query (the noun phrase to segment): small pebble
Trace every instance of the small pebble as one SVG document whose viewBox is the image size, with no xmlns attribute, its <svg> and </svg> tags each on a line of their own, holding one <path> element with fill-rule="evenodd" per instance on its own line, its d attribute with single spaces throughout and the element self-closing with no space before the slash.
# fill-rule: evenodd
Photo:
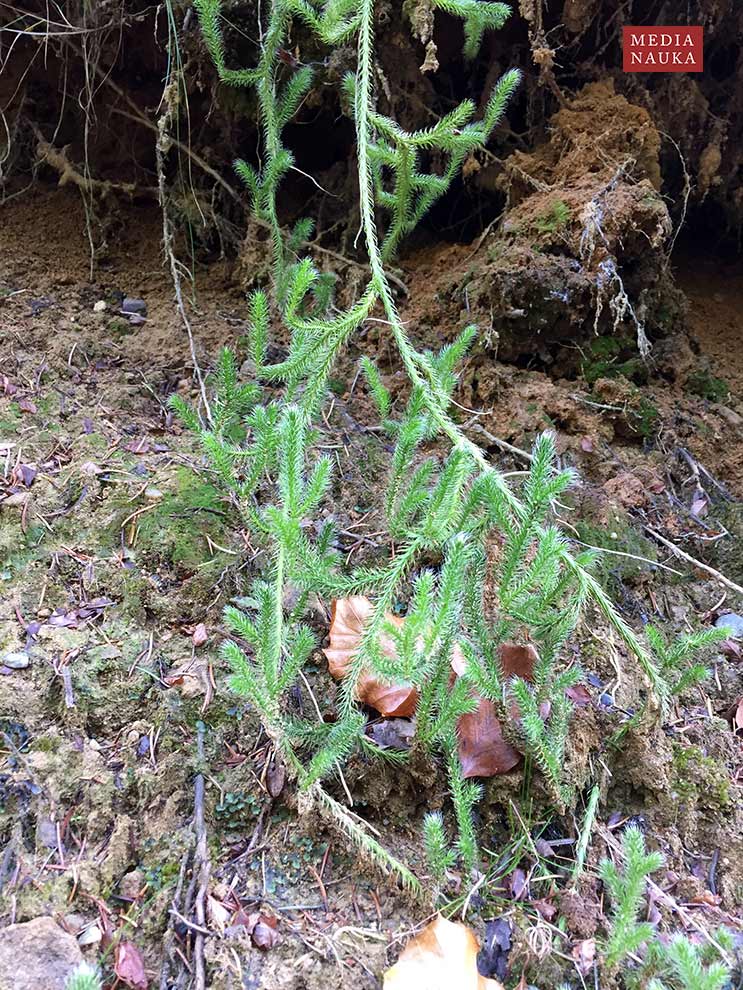
<svg viewBox="0 0 743 990">
<path fill-rule="evenodd" d="M 125 297 L 121 305 L 121 312 L 127 314 L 137 314 L 143 317 L 147 315 L 147 307 L 145 301 L 139 298 Z"/>
<path fill-rule="evenodd" d="M 97 313 L 105 312 L 107 307 L 107 303 L 103 300 L 98 300 L 93 307 L 93 311 Z"/>
<path fill-rule="evenodd" d="M 719 617 L 714 625 L 718 628 L 727 627 L 730 629 L 730 635 L 734 638 L 739 639 L 743 639 L 743 616 L 736 613 L 729 613 Z"/>
<path fill-rule="evenodd" d="M 82 947 L 100 944 L 102 940 L 102 930 L 95 924 L 93 924 L 83 930 L 77 937 L 78 944 Z"/>
<path fill-rule="evenodd" d="M 18 652 L 12 652 L 2 657 L 2 664 L 11 669 L 18 670 L 27 668 L 30 664 L 30 658 L 26 653 Z"/>
</svg>

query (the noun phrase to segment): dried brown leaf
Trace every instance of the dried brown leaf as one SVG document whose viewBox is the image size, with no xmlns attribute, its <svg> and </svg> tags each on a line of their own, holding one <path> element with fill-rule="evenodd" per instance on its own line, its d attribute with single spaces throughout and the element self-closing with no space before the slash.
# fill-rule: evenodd
<svg viewBox="0 0 743 990">
<path fill-rule="evenodd" d="M 594 938 L 589 938 L 576 943 L 571 950 L 571 955 L 580 974 L 584 977 L 591 971 L 594 965 L 596 954 L 596 942 Z"/>
<path fill-rule="evenodd" d="M 272 948 L 280 941 L 280 937 L 277 927 L 277 919 L 264 914 L 260 914 L 252 928 L 251 933 L 251 939 L 254 946 L 260 949 L 267 950 Z"/>
<path fill-rule="evenodd" d="M 502 724 L 496 715 L 493 703 L 487 699 L 479 698 L 477 710 L 461 717 L 457 727 L 459 757 L 464 777 L 489 777 L 509 772 L 519 765 L 523 756 L 504 738 Z M 531 681 L 538 654 L 533 646 L 513 643 L 503 643 L 499 650 L 502 669 L 505 676 L 518 676 Z M 452 660 L 452 668 L 459 677 L 466 671 L 466 660 L 459 649 L 455 648 Z"/>
<path fill-rule="evenodd" d="M 459 754 L 465 777 L 488 777 L 509 772 L 521 762 L 521 754 L 504 738 L 501 725 L 491 701 L 479 698 L 477 710 L 462 717 L 458 724 Z M 365 626 L 373 614 L 374 604 L 364 595 L 335 600 L 332 607 L 329 646 L 324 650 L 331 675 L 339 680 L 346 676 L 355 652 L 359 647 Z M 407 685 L 387 685 L 368 672 L 362 672 L 357 689 L 357 699 L 387 717 L 414 715 L 418 700 L 417 689 Z M 528 644 L 504 643 L 499 650 L 504 676 L 517 676 L 530 681 L 538 655 L 534 647 Z M 466 669 L 466 660 L 459 647 L 455 646 L 451 663 L 454 676 L 462 676 Z M 385 655 L 394 660 L 396 653 L 394 643 L 384 633 L 380 638 L 380 646 Z M 404 620 L 387 612 L 386 618 L 397 627 L 404 625 Z"/>
<path fill-rule="evenodd" d="M 374 604 L 364 596 L 352 596 L 334 601 L 332 605 L 328 647 L 324 649 L 331 676 L 339 680 L 346 676 L 355 654 L 359 647 L 364 629 L 374 612 Z M 418 699 L 418 692 L 413 686 L 386 684 L 369 672 L 362 672 L 357 687 L 357 699 L 387 717 L 395 716 L 406 717 L 414 713 Z M 394 644 L 389 637 L 383 634 L 380 638 L 380 648 L 387 657 L 394 659 L 396 655 Z M 395 625 L 400 626 L 405 621 L 387 612 L 386 618 Z"/>
<path fill-rule="evenodd" d="M 123 449 L 129 452 L 140 455 L 146 454 L 150 452 L 151 447 L 148 441 L 143 438 L 138 438 L 140 439 L 133 440 L 124 445 Z"/>
<path fill-rule="evenodd" d="M 383 990 L 479 990 L 503 990 L 503 985 L 499 981 L 481 976 L 477 969 L 478 941 L 472 930 L 464 924 L 451 922 L 439 916 L 415 937 L 409 941 L 395 965 L 384 974 Z"/>
<path fill-rule="evenodd" d="M 576 707 L 585 707 L 591 703 L 592 697 L 590 692 L 584 684 L 577 684 L 567 688 L 565 692 L 566 696 L 571 700 Z"/>
<path fill-rule="evenodd" d="M 148 980 L 145 972 L 143 958 L 138 948 L 132 942 L 124 941 L 118 943 L 115 949 L 114 962 L 114 973 L 119 980 L 132 990 L 148 990 Z"/>
<path fill-rule="evenodd" d="M 522 756 L 503 736 L 502 725 L 496 715 L 493 703 L 487 699 L 480 698 L 477 709 L 461 717 L 457 725 L 458 751 L 464 778 L 487 777 L 506 773 L 513 769 L 520 763 Z"/>
</svg>

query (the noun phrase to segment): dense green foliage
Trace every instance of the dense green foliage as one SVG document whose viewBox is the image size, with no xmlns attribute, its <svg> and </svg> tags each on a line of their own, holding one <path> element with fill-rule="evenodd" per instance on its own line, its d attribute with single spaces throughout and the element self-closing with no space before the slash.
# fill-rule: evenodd
<svg viewBox="0 0 743 990">
<path fill-rule="evenodd" d="M 199 434 L 213 475 L 229 493 L 254 538 L 267 547 L 270 564 L 251 588 L 248 611 L 228 607 L 225 618 L 236 639 L 223 647 L 234 673 L 231 686 L 253 704 L 305 797 L 386 868 L 393 868 L 411 888 L 419 885 L 407 868 L 395 861 L 321 785 L 359 745 L 372 750 L 356 698 L 361 672 L 371 672 L 385 682 L 413 684 L 419 691 L 415 744 L 446 764 L 457 829 L 454 847 L 449 849 L 442 819 L 428 817 L 424 836 L 433 874 L 440 880 L 457 855 L 472 871 L 480 865 L 473 811 L 481 790 L 463 775 L 457 752 L 457 725 L 477 704 L 476 693 L 490 700 L 525 754 L 541 770 L 559 807 L 572 798 L 562 770 L 572 708 L 566 692 L 581 676 L 576 666 L 566 662 L 562 651 L 589 600 L 599 607 L 639 662 L 656 697 L 663 702 L 678 686 L 684 652 L 662 653 L 660 669 L 620 616 L 591 572 L 593 553 L 574 554 L 553 520 L 552 504 L 574 481 L 571 471 L 557 469 L 554 438 L 547 433 L 536 440 L 527 478 L 517 487 L 499 474 L 457 425 L 452 404 L 458 367 L 477 334 L 472 326 L 438 353 L 416 350 L 398 313 L 384 263 L 454 178 L 468 153 L 486 143 L 519 79 L 517 72 L 507 72 L 495 86 L 478 121 L 472 101 L 466 101 L 428 130 L 410 133 L 376 110 L 373 82 L 374 0 L 332 0 L 316 6 L 303 0 L 272 0 L 260 30 L 260 58 L 255 68 L 231 68 L 223 38 L 220 0 L 196 0 L 203 33 L 222 80 L 229 85 L 255 88 L 264 135 L 260 169 L 237 161 L 257 216 L 272 229 L 274 252 L 273 288 L 252 295 L 250 348 L 255 380 L 240 384 L 233 355 L 225 350 L 217 365 L 212 409 L 193 410 L 175 397 L 172 403 L 186 423 Z M 344 312 L 329 312 L 324 282 L 309 260 L 294 253 L 313 225 L 304 219 L 287 236 L 280 226 L 277 198 L 281 180 L 294 163 L 281 135 L 312 85 L 312 68 L 287 66 L 281 57 L 292 19 L 299 19 L 330 47 L 356 39 L 357 71 L 345 80 L 343 96 L 356 125 L 361 223 L 371 273 L 364 291 Z M 313 451 L 313 420 L 326 397 L 329 377 L 338 354 L 376 307 L 380 309 L 411 385 L 407 405 L 398 416 L 377 368 L 366 358 L 362 368 L 393 446 L 385 503 L 389 530 L 397 545 L 394 558 L 372 569 L 344 571 L 331 524 L 311 526 L 331 486 L 331 461 Z M 342 685 L 337 722 L 302 720 L 287 705 L 287 696 L 317 644 L 310 628 L 301 621 L 310 594 L 336 596 L 371 593 L 376 603 Z M 465 56 L 474 55 L 485 31 L 500 26 L 509 10 L 503 4 L 465 0 L 436 0 L 433 5 L 465 19 Z M 539 654 L 532 679 L 512 677 L 501 667 L 500 646 L 528 638 Z M 292 334 L 288 355 L 281 363 L 268 363 L 271 320 L 279 318 Z M 487 579 L 498 592 L 495 616 L 484 609 L 488 540 L 496 533 L 502 550 Z M 385 617 L 405 584 L 413 587 L 403 628 L 392 627 Z M 450 684 L 455 650 L 464 656 L 466 672 Z M 376 208 L 389 216 L 383 240 L 377 237 Z M 450 441 L 449 453 L 425 454 L 434 440 Z M 382 635 L 396 644 L 394 660 L 381 646 Z M 295 592 L 292 608 L 285 606 L 288 589 Z M 424 167 L 439 161 L 440 174 Z"/>
</svg>

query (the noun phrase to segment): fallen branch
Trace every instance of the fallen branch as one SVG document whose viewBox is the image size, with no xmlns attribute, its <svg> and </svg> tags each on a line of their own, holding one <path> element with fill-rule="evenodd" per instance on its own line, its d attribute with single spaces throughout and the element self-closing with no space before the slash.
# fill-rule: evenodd
<svg viewBox="0 0 743 990">
<path fill-rule="evenodd" d="M 730 589 L 743 596 L 743 588 L 728 578 L 717 570 L 695 558 L 678 547 L 659 533 L 647 525 L 643 527 L 647 533 L 666 547 L 676 556 L 697 568 L 707 573 Z"/>
<path fill-rule="evenodd" d="M 529 453 L 499 438 L 490 432 L 481 425 L 476 423 L 472 425 L 469 429 L 480 433 L 490 443 L 515 456 L 529 462 L 533 462 L 533 456 Z"/>
<path fill-rule="evenodd" d="M 196 835 L 196 843 L 194 861 L 194 877 L 199 879 L 195 902 L 195 911 L 197 928 L 195 932 L 194 946 L 195 990 L 206 990 L 206 976 L 204 950 L 206 923 L 206 899 L 210 875 L 210 863 L 204 813 L 204 802 L 205 782 L 203 773 L 198 772 L 194 782 L 194 827 Z M 204 724 L 199 722 L 197 732 L 197 753 L 199 764 L 203 764 L 204 754 Z"/>
</svg>

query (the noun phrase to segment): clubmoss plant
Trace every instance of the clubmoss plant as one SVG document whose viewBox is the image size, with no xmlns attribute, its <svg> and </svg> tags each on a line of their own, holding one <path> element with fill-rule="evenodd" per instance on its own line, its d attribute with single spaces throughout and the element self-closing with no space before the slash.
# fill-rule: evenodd
<svg viewBox="0 0 743 990">
<path fill-rule="evenodd" d="M 651 625 L 647 625 L 645 631 L 649 642 L 656 656 L 659 675 L 665 683 L 668 696 L 676 696 L 705 680 L 711 673 L 706 665 L 694 661 L 695 656 L 701 651 L 723 641 L 729 634 L 727 627 L 706 629 L 690 634 L 684 634 L 669 644 L 660 630 Z"/>
<path fill-rule="evenodd" d="M 730 985 L 731 969 L 716 957 L 717 951 L 714 945 L 701 946 L 693 943 L 683 935 L 675 935 L 667 946 L 663 946 L 658 953 L 660 958 L 659 965 L 663 972 L 662 978 L 652 978 L 647 985 L 647 990 L 721 990 Z M 730 943 L 729 935 L 725 932 L 718 932 L 716 942 Z"/>
<path fill-rule="evenodd" d="M 102 983 L 100 972 L 97 967 L 92 966 L 86 962 L 81 962 L 67 978 L 65 982 L 65 990 L 102 990 Z"/>
<path fill-rule="evenodd" d="M 457 826 L 456 852 L 469 869 L 479 865 L 473 811 L 480 789 L 463 775 L 457 752 L 457 723 L 476 706 L 476 692 L 491 700 L 506 723 L 518 709 L 521 745 L 545 775 L 560 805 L 570 798 L 560 774 L 571 710 L 564 691 L 579 677 L 560 652 L 588 601 L 595 603 L 641 664 L 657 700 L 664 700 L 665 682 L 646 651 L 615 609 L 591 571 L 593 554 L 575 554 L 553 522 L 552 503 L 574 481 L 571 472 L 557 470 L 553 436 L 538 438 L 529 475 L 519 489 L 502 476 L 457 424 L 452 405 L 458 366 L 477 334 L 472 326 L 438 353 L 416 349 L 398 312 L 385 264 L 435 201 L 446 191 L 469 153 L 486 144 L 518 83 L 517 71 L 506 72 L 487 97 L 481 119 L 468 99 L 430 129 L 410 132 L 378 111 L 374 86 L 374 0 L 271 0 L 261 16 L 259 58 L 253 68 L 232 68 L 224 37 L 221 0 L 195 0 L 205 40 L 221 78 L 227 85 L 255 88 L 263 134 L 260 170 L 240 160 L 235 167 L 250 191 L 254 213 L 272 230 L 274 287 L 252 294 L 250 352 L 255 378 L 240 385 L 233 356 L 222 353 L 215 378 L 216 397 L 209 424 L 177 398 L 172 403 L 186 423 L 199 433 L 211 471 L 228 492 L 254 538 L 266 547 L 270 565 L 252 587 L 247 611 L 228 609 L 227 622 L 235 637 L 223 647 L 233 670 L 232 687 L 252 703 L 300 789 L 300 799 L 332 818 L 345 835 L 414 888 L 418 882 L 375 841 L 361 823 L 325 790 L 323 784 L 357 746 L 369 747 L 356 697 L 361 672 L 370 671 L 386 682 L 415 684 L 420 694 L 416 744 L 445 760 Z M 295 165 L 281 135 L 313 85 L 312 68 L 285 64 L 292 21 L 302 21 L 327 47 L 356 44 L 357 71 L 343 82 L 343 96 L 356 128 L 361 234 L 368 258 L 369 280 L 360 295 L 346 310 L 328 314 L 328 282 L 298 250 L 311 233 L 311 221 L 304 219 L 287 236 L 280 226 L 277 198 L 283 177 Z M 331 525 L 310 526 L 330 488 L 330 461 L 313 455 L 313 421 L 325 400 L 336 357 L 374 311 L 381 315 L 412 387 L 402 417 L 394 419 L 392 400 L 371 360 L 363 363 L 366 379 L 394 444 L 385 506 L 396 550 L 393 560 L 344 574 Z M 337 720 L 331 724 L 298 718 L 287 699 L 316 643 L 301 619 L 310 595 L 372 594 L 376 604 L 340 689 Z M 465 57 L 475 56 L 485 31 L 501 26 L 509 11 L 506 5 L 479 0 L 434 0 L 433 6 L 464 19 Z M 511 677 L 502 667 L 499 646 L 526 633 L 539 654 L 532 679 Z M 498 588 L 498 614 L 483 618 L 487 543 L 495 532 L 504 547 L 493 578 Z M 425 842 L 437 876 L 450 861 L 442 826 L 428 819 Z M 275 364 L 268 361 L 271 322 L 278 317 L 291 333 L 287 357 Z M 403 629 L 391 628 L 385 617 L 409 582 L 414 586 Z M 449 441 L 449 453 L 425 457 L 424 446 L 432 440 Z M 382 634 L 396 643 L 395 660 L 381 648 Z M 377 208 L 389 216 L 382 238 L 377 233 Z M 426 169 L 433 156 L 444 164 L 439 174 Z M 463 671 L 451 686 L 453 662 Z M 284 605 L 291 589 L 296 604 Z"/>
<path fill-rule="evenodd" d="M 631 825 L 625 829 L 622 840 L 622 854 L 623 864 L 621 872 L 611 860 L 603 860 L 599 869 L 599 874 L 609 893 L 611 900 L 611 909 L 609 919 L 609 935 L 604 947 L 605 963 L 608 970 L 613 973 L 622 961 L 650 939 L 655 931 L 649 923 L 639 921 L 648 876 L 662 866 L 663 858 L 659 852 L 646 853 L 643 834 L 638 827 Z"/>
</svg>

